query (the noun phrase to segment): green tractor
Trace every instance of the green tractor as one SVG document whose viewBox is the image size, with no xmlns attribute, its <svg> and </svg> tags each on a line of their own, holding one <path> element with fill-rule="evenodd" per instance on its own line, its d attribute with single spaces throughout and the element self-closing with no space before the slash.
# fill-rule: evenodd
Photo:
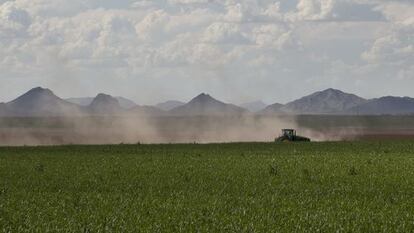
<svg viewBox="0 0 414 233">
<path fill-rule="evenodd" d="M 311 140 L 309 138 L 301 136 L 296 135 L 296 130 L 292 129 L 282 129 L 282 135 L 275 139 L 275 142 L 310 142 Z"/>
</svg>

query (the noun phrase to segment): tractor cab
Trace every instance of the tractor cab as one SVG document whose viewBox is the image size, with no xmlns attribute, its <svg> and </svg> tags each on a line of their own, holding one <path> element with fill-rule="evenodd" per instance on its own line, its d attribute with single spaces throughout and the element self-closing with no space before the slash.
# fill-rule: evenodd
<svg viewBox="0 0 414 233">
<path fill-rule="evenodd" d="M 289 142 L 302 141 L 309 142 L 310 140 L 311 139 L 302 136 L 298 136 L 296 133 L 296 130 L 292 129 L 282 129 L 282 135 L 275 139 L 276 142 Z"/>
<path fill-rule="evenodd" d="M 290 139 L 294 138 L 296 135 L 296 130 L 292 129 L 282 129 L 282 136 L 288 137 Z"/>
</svg>

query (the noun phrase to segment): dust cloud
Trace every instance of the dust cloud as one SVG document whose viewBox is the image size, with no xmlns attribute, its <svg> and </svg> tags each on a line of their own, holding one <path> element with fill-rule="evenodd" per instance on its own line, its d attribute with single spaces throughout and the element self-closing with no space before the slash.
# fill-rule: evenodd
<svg viewBox="0 0 414 233">
<path fill-rule="evenodd" d="M 307 137 L 314 141 L 346 141 L 365 139 L 393 139 L 397 138 L 408 139 L 414 138 L 413 118 L 402 117 L 364 116 L 304 116 L 282 115 L 265 115 L 245 114 L 234 116 L 161 116 L 140 115 L 100 116 L 76 114 L 72 113 L 71 117 L 6 117 L 0 118 L 0 146 L 46 145 L 87 144 L 133 144 L 142 143 L 146 144 L 159 143 L 217 143 L 240 142 L 270 142 L 280 135 L 282 128 L 292 128 L 297 130 L 298 135 Z"/>
<path fill-rule="evenodd" d="M 283 119 L 276 116 L 258 116 L 247 114 L 239 116 L 200 116 L 176 117 L 172 116 L 154 117 L 142 116 L 138 117 L 124 116 L 100 116 L 40 118 L 13 118 L 0 121 L 0 145 L 16 146 L 29 145 L 54 145 L 77 144 L 118 144 L 123 143 L 127 144 L 146 143 L 200 143 L 243 142 L 269 142 L 279 135 L 282 128 L 296 128 L 295 118 Z"/>
</svg>

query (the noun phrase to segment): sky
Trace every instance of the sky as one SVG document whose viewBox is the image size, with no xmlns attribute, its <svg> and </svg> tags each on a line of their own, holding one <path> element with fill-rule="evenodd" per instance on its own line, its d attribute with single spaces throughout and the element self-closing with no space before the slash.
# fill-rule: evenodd
<svg viewBox="0 0 414 233">
<path fill-rule="evenodd" d="M 94 96 L 100 92 L 129 98 L 140 104 L 152 104 L 167 100 L 187 101 L 198 94 L 204 92 L 226 102 L 240 103 L 263 99 L 267 104 L 287 102 L 310 93 L 328 88 L 335 88 L 369 98 L 387 95 L 414 96 L 414 0 L 292 0 L 148 0 L 0 0 L 0 102 L 7 102 L 34 87 L 40 86 L 50 88 L 60 97 Z"/>
</svg>

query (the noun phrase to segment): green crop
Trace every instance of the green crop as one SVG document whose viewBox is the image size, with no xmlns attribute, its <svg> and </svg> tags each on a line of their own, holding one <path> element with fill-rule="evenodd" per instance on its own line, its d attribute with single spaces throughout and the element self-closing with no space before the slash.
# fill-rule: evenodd
<svg viewBox="0 0 414 233">
<path fill-rule="evenodd" d="M 414 232 L 414 141 L 377 142 L 289 143 L 285 144 L 261 143 L 221 144 L 84 146 L 77 146 L 0 148 L 0 232 Z"/>
</svg>

